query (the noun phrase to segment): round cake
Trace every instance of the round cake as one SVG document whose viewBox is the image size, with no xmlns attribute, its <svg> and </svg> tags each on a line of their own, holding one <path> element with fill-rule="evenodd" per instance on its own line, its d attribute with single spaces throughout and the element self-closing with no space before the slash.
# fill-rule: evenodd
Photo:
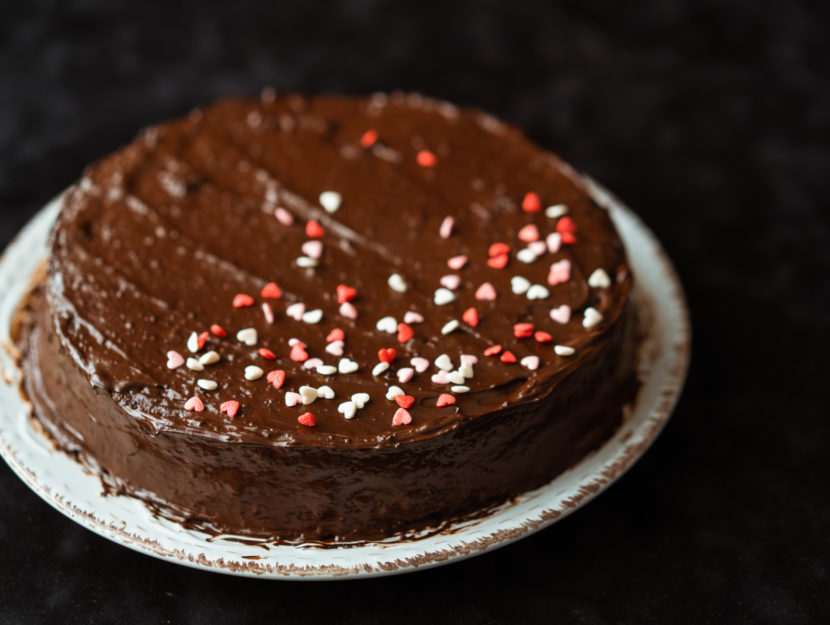
<svg viewBox="0 0 830 625">
<path fill-rule="evenodd" d="M 366 541 L 422 531 L 480 513 L 551 480 L 607 440 L 622 421 L 622 407 L 634 397 L 635 345 L 630 273 L 625 250 L 605 210 L 594 202 L 578 175 L 559 158 L 538 148 L 518 131 L 480 112 L 406 93 L 365 97 L 279 95 L 266 90 L 260 98 L 229 100 L 142 132 L 134 142 L 91 166 L 66 194 L 50 240 L 48 269 L 26 304 L 17 341 L 23 354 L 24 387 L 37 421 L 56 444 L 99 474 L 108 492 L 140 497 L 159 513 L 208 531 L 285 541 Z"/>
</svg>

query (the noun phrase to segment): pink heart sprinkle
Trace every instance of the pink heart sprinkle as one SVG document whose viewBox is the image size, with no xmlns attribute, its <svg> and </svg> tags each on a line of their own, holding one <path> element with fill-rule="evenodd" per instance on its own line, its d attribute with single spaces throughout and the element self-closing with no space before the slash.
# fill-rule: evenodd
<svg viewBox="0 0 830 625">
<path fill-rule="evenodd" d="M 337 340 L 330 343 L 326 346 L 325 351 L 333 355 L 338 356 L 342 356 L 344 349 L 344 342 L 341 340 Z"/>
<path fill-rule="evenodd" d="M 475 296 L 477 300 L 488 301 L 492 301 L 496 299 L 496 292 L 492 284 L 488 282 L 484 282 L 475 292 Z"/>
<path fill-rule="evenodd" d="M 427 359 L 420 357 L 414 357 L 409 361 L 418 373 L 422 373 L 427 370 L 429 366 L 429 362 Z"/>
<path fill-rule="evenodd" d="M 308 359 L 308 355 L 306 351 L 305 347 L 302 343 L 298 342 L 292 346 L 291 351 L 289 356 L 292 361 L 299 362 L 303 362 Z"/>
<path fill-rule="evenodd" d="M 298 393 L 294 392 L 286 392 L 285 397 L 285 402 L 287 407 L 292 407 L 301 404 L 303 400 L 303 396 Z"/>
<path fill-rule="evenodd" d="M 324 364 L 322 360 L 318 358 L 308 358 L 303 364 L 303 369 L 315 369 L 319 366 Z"/>
<path fill-rule="evenodd" d="M 185 361 L 182 355 L 175 351 L 173 350 L 167 352 L 167 368 L 171 370 L 175 369 L 181 366 Z"/>
<path fill-rule="evenodd" d="M 200 398 L 194 396 L 187 400 L 185 404 L 185 409 L 189 411 L 202 412 L 204 409 L 204 405 Z"/>
<path fill-rule="evenodd" d="M 280 223 L 284 225 L 289 226 L 293 224 L 293 217 L 291 213 L 283 208 L 280 207 L 276 208 L 274 213 L 276 218 Z"/>
<path fill-rule="evenodd" d="M 468 257 L 464 255 L 461 255 L 450 258 L 447 262 L 448 267 L 454 270 L 459 270 L 463 268 L 466 264 L 468 260 Z"/>
<path fill-rule="evenodd" d="M 393 426 L 407 425 L 411 423 L 412 419 L 411 414 L 406 410 L 400 407 L 395 413 L 393 419 Z"/>
<path fill-rule="evenodd" d="M 569 260 L 563 259 L 552 264 L 548 278 L 548 283 L 551 285 L 555 285 L 566 282 L 570 279 L 571 264 Z"/>
<path fill-rule="evenodd" d="M 569 322 L 571 315 L 571 308 L 567 305 L 564 304 L 556 308 L 553 308 L 550 312 L 551 319 L 561 324 L 565 324 Z"/>
<path fill-rule="evenodd" d="M 450 382 L 449 377 L 449 372 L 442 370 L 437 373 L 432 375 L 431 380 L 434 384 L 447 384 Z"/>
<path fill-rule="evenodd" d="M 297 302 L 287 307 L 286 312 L 287 316 L 296 320 L 301 320 L 303 315 L 305 311 L 305 305 L 299 302 Z"/>
<path fill-rule="evenodd" d="M 537 257 L 541 256 L 547 252 L 547 247 L 544 241 L 537 240 L 529 243 L 528 247 Z"/>
<path fill-rule="evenodd" d="M 530 242 L 535 241 L 539 239 L 539 232 L 537 226 L 533 224 L 529 224 L 520 229 L 518 235 L 519 239 L 525 242 Z"/>
<path fill-rule="evenodd" d="M 404 316 L 404 323 L 411 324 L 416 324 L 423 323 L 424 317 L 420 314 L 416 312 L 412 311 L 407 311 Z"/>
<path fill-rule="evenodd" d="M 521 365 L 532 371 L 534 371 L 538 369 L 540 362 L 539 356 L 534 355 L 530 355 L 525 357 L 521 359 Z"/>
<path fill-rule="evenodd" d="M 441 277 L 440 280 L 440 284 L 445 287 L 449 289 L 454 291 L 459 287 L 461 280 L 460 276 L 453 274 L 449 274 Z"/>
<path fill-rule="evenodd" d="M 349 302 L 345 302 L 340 305 L 339 310 L 339 314 L 344 317 L 352 320 L 356 319 L 358 314 L 356 307 Z"/>
<path fill-rule="evenodd" d="M 465 354 L 460 354 L 460 360 L 462 364 L 467 364 L 474 365 L 478 363 L 478 359 L 475 355 Z"/>
<path fill-rule="evenodd" d="M 323 245 L 321 241 L 317 240 L 311 240 L 305 242 L 301 247 L 302 252 L 307 256 L 314 259 L 319 259 L 322 255 L 323 249 Z"/>
<path fill-rule="evenodd" d="M 561 246 L 562 239 L 560 233 L 556 232 L 548 235 L 546 239 L 546 244 L 547 248 L 550 253 L 554 253 L 558 252 Z"/>
<path fill-rule="evenodd" d="M 400 383 L 407 383 L 413 378 L 414 374 L 414 369 L 408 367 L 406 368 L 402 368 L 398 370 L 397 375 L 398 379 Z"/>
</svg>

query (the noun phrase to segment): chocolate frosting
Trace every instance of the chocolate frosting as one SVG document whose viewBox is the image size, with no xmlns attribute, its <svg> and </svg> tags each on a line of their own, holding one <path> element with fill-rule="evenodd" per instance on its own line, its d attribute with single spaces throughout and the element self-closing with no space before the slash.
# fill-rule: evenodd
<svg viewBox="0 0 830 625">
<path fill-rule="evenodd" d="M 381 536 L 473 510 L 542 483 L 589 451 L 616 427 L 632 360 L 625 348 L 630 277 L 624 249 L 605 211 L 593 202 L 576 174 L 556 156 L 539 150 L 519 132 L 484 114 L 412 94 L 367 98 L 285 96 L 223 102 L 179 120 L 143 132 L 135 142 L 94 165 L 68 193 L 53 233 L 47 283 L 34 300 L 32 320 L 23 338 L 29 392 L 39 418 L 60 444 L 98 467 L 107 482 L 176 514 L 221 530 L 294 539 L 349 539 Z M 288 407 L 285 401 L 302 388 L 328 387 L 334 397 Z M 196 372 L 167 354 L 197 359 L 214 350 L 219 360 Z M 348 420 L 341 405 L 360 392 L 370 397 Z M 569 265 L 569 276 L 551 279 L 551 268 Z M 281 389 L 267 373 L 285 371 Z M 419 372 L 411 359 L 425 359 L 428 368 Z M 243 341 L 246 328 L 256 330 L 256 340 Z M 302 355 L 323 361 L 310 368 Z M 438 407 L 441 395 L 455 402 Z M 510 246 L 505 256 L 493 244 Z"/>
</svg>

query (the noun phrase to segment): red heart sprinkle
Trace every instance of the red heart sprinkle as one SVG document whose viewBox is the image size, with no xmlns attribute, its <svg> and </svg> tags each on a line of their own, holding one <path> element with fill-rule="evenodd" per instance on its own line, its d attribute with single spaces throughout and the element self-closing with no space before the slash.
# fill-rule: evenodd
<svg viewBox="0 0 830 625">
<path fill-rule="evenodd" d="M 399 408 L 395 413 L 393 419 L 393 426 L 397 426 L 410 424 L 412 420 L 411 414 L 403 408 Z"/>
<path fill-rule="evenodd" d="M 339 340 L 344 340 L 345 336 L 344 331 L 339 328 L 333 328 L 326 338 L 326 342 L 329 343 Z"/>
<path fill-rule="evenodd" d="M 225 413 L 232 418 L 236 416 L 240 407 L 240 402 L 233 400 L 228 401 L 224 402 L 220 405 L 220 411 Z"/>
<path fill-rule="evenodd" d="M 362 147 L 367 148 L 371 147 L 377 141 L 378 137 L 378 132 L 373 129 L 369 129 L 361 136 L 360 143 Z"/>
<path fill-rule="evenodd" d="M 304 346 L 300 343 L 295 343 L 292 347 L 289 356 L 290 359 L 296 362 L 302 362 L 306 361 L 309 357 Z"/>
<path fill-rule="evenodd" d="M 204 409 L 204 405 L 200 398 L 194 396 L 187 400 L 185 404 L 185 409 L 189 411 L 202 412 Z"/>
<path fill-rule="evenodd" d="M 353 288 L 346 285 L 340 284 L 336 288 L 338 304 L 342 304 L 349 301 L 353 300 L 356 296 L 356 289 Z"/>
<path fill-rule="evenodd" d="M 261 291 L 261 295 L 263 298 L 274 299 L 278 299 L 282 297 L 282 291 L 276 283 L 272 282 L 266 285 Z"/>
<path fill-rule="evenodd" d="M 233 308 L 240 308 L 252 306 L 254 304 L 254 300 L 251 296 L 246 294 L 241 293 L 234 296 L 233 302 Z"/>
<path fill-rule="evenodd" d="M 466 323 L 475 328 L 479 323 L 479 315 L 477 309 L 474 307 L 470 307 L 463 313 L 462 318 Z"/>
<path fill-rule="evenodd" d="M 527 338 L 533 335 L 534 328 L 533 324 L 529 323 L 518 323 L 514 325 L 514 336 L 517 338 Z"/>
<path fill-rule="evenodd" d="M 268 382 L 278 389 L 282 387 L 286 378 L 286 374 L 284 370 L 273 370 L 267 374 L 266 378 Z"/>
<path fill-rule="evenodd" d="M 397 395 L 394 399 L 399 406 L 403 408 L 408 409 L 414 404 L 414 397 L 410 395 Z"/>
<path fill-rule="evenodd" d="M 300 424 L 307 427 L 313 427 L 317 424 L 313 414 L 310 412 L 306 412 L 298 417 L 297 419 Z"/>
<path fill-rule="evenodd" d="M 505 243 L 501 242 L 498 242 L 491 244 L 488 251 L 488 255 L 491 257 L 508 254 L 510 250 L 510 246 Z"/>
<path fill-rule="evenodd" d="M 381 348 L 378 353 L 379 360 L 383 362 L 390 363 L 395 359 L 396 355 L 396 350 L 393 348 Z"/>
<path fill-rule="evenodd" d="M 509 258 L 507 254 L 502 254 L 495 256 L 488 259 L 487 263 L 491 268 L 500 269 L 504 268 L 508 262 Z"/>
<path fill-rule="evenodd" d="M 455 404 L 456 400 L 455 396 L 448 394 L 444 394 L 439 395 L 436 405 L 438 407 L 443 407 L 449 405 Z"/>
<path fill-rule="evenodd" d="M 506 351 L 501 354 L 500 359 L 503 363 L 512 364 L 517 362 L 516 356 L 510 351 Z"/>
<path fill-rule="evenodd" d="M 540 211 L 541 207 L 541 202 L 539 197 L 536 193 L 532 192 L 528 192 L 524 197 L 522 203 L 522 207 L 524 211 L 529 213 L 536 212 Z"/>
<path fill-rule="evenodd" d="M 258 353 L 264 358 L 271 360 L 275 360 L 276 356 L 272 351 L 268 349 L 263 347 L 258 350 Z"/>
<path fill-rule="evenodd" d="M 311 220 L 307 222 L 305 230 L 308 237 L 313 238 L 318 238 L 322 237 L 325 233 L 325 231 L 318 221 L 314 220 Z"/>
<path fill-rule="evenodd" d="M 414 332 L 410 326 L 405 323 L 399 323 L 397 327 L 398 332 L 397 337 L 399 342 L 403 344 L 410 340 L 414 336 Z"/>
<path fill-rule="evenodd" d="M 567 231 L 561 233 L 561 243 L 570 245 L 575 244 L 577 240 L 576 236 L 572 233 Z"/>
<path fill-rule="evenodd" d="M 219 324 L 214 324 L 210 326 L 210 330 L 215 336 L 220 337 L 227 337 L 227 333 Z"/>
<path fill-rule="evenodd" d="M 535 340 L 540 343 L 546 343 L 552 341 L 552 335 L 544 331 L 536 331 L 534 335 Z"/>
<path fill-rule="evenodd" d="M 198 350 L 203 349 L 209 337 L 209 332 L 203 332 L 198 335 L 197 340 L 197 344 Z"/>
<path fill-rule="evenodd" d="M 560 233 L 568 232 L 573 233 L 577 231 L 576 225 L 572 218 L 568 216 L 561 217 L 556 226 L 556 231 Z"/>
<path fill-rule="evenodd" d="M 422 167 L 429 168 L 434 167 L 437 163 L 437 157 L 431 152 L 427 150 L 422 150 L 418 152 L 416 159 L 418 164 Z"/>
<path fill-rule="evenodd" d="M 484 356 L 494 356 L 499 354 L 503 349 L 501 345 L 494 345 L 484 350 Z"/>
</svg>

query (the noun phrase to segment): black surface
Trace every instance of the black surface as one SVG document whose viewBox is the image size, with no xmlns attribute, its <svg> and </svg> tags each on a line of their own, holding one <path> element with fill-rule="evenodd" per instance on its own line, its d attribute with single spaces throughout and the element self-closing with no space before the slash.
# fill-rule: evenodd
<svg viewBox="0 0 830 625">
<path fill-rule="evenodd" d="M 281 90 L 366 92 L 400 87 L 479 106 L 524 127 L 533 138 L 602 181 L 631 205 L 655 231 L 676 263 L 690 298 L 695 333 L 691 376 L 675 415 L 654 448 L 618 484 L 584 509 L 548 530 L 502 550 L 459 564 L 395 578 L 320 584 L 264 582 L 198 572 L 143 556 L 101 539 L 50 509 L 0 462 L 0 621 L 11 623 L 124 623 L 314 622 L 339 623 L 821 623 L 829 616 L 830 507 L 827 474 L 830 443 L 826 394 L 830 340 L 830 47 L 826 33 L 830 12 L 799 3 L 703 2 L 542 3 L 531 10 L 519 2 L 420 3 L 412 11 L 395 1 L 354 0 L 330 6 L 258 4 L 237 0 L 216 11 L 199 2 L 167 3 L 163 11 L 141 2 L 61 2 L 4 3 L 0 9 L 0 246 L 4 245 L 39 207 L 79 176 L 83 165 L 131 139 L 139 127 L 179 114 L 221 96 L 256 92 L 269 83 Z"/>
</svg>

